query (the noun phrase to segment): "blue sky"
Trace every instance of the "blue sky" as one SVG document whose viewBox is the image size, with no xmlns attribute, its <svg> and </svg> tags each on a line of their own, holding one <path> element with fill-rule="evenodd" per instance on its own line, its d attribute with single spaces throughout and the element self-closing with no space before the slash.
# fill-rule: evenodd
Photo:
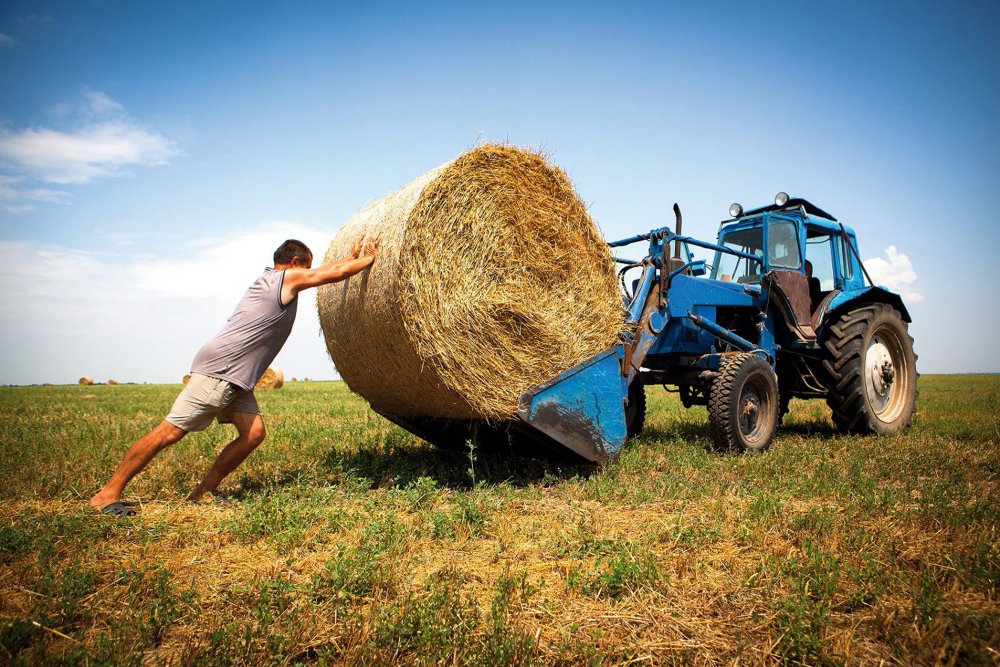
<svg viewBox="0 0 1000 667">
<path fill-rule="evenodd" d="M 752 207 L 768 203 L 779 189 L 810 199 L 857 229 L 865 261 L 907 298 L 921 372 L 999 372 L 994 259 L 1000 238 L 995 221 L 1000 154 L 997 126 L 1000 50 L 994 34 L 1000 6 L 992 2 L 804 3 L 330 3 L 5 2 L 0 10 L 0 253 L 5 307 L 0 313 L 0 383 L 70 382 L 83 375 L 122 381 L 176 382 L 286 235 L 299 235 L 320 254 L 335 230 L 363 206 L 483 140 L 544 148 L 570 175 L 606 237 L 619 237 L 671 223 L 670 204 L 680 202 L 689 233 L 711 239 L 733 200 Z M 309 299 L 277 365 L 297 377 L 334 378 Z"/>
</svg>

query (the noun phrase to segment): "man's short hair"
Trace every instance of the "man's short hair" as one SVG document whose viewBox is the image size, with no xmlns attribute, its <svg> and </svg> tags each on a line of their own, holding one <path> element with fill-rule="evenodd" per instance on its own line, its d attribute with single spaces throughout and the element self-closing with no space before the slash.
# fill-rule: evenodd
<svg viewBox="0 0 1000 667">
<path fill-rule="evenodd" d="M 279 246 L 274 252 L 273 259 L 275 264 L 287 264 L 291 262 L 294 257 L 298 257 L 301 261 L 306 262 L 310 261 L 313 257 L 311 250 L 302 242 L 294 239 L 288 239 Z"/>
</svg>

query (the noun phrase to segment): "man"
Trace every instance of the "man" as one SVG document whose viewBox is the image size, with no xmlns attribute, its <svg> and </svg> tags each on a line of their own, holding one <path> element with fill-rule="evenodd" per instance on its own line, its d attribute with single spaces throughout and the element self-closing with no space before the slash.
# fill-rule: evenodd
<svg viewBox="0 0 1000 667">
<path fill-rule="evenodd" d="M 213 491 L 265 439 L 265 429 L 253 392 L 253 387 L 281 349 L 291 330 L 297 310 L 297 296 L 302 290 L 344 280 L 364 270 L 374 262 L 379 238 L 372 238 L 363 246 L 360 238 L 354 245 L 349 258 L 312 270 L 313 253 L 301 242 L 290 238 L 274 252 L 274 267 L 266 269 L 245 294 L 222 330 L 199 350 L 192 364 L 190 380 L 177 398 L 165 420 L 133 444 L 107 483 L 90 499 L 89 504 L 102 513 L 117 516 L 133 516 L 137 511 L 119 500 L 123 489 L 161 450 L 179 441 L 189 432 L 204 430 L 215 418 L 221 423 L 233 423 L 239 435 L 223 449 L 202 480 L 186 499 L 196 502 L 206 493 Z"/>
</svg>

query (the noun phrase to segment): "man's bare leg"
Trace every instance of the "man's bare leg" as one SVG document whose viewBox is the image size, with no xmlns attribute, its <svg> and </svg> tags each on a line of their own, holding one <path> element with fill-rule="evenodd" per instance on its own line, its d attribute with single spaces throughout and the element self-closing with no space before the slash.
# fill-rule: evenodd
<svg viewBox="0 0 1000 667">
<path fill-rule="evenodd" d="M 234 412 L 230 417 L 240 435 L 222 450 L 202 481 L 188 496 L 187 500 L 197 502 L 206 493 L 214 491 L 224 478 L 237 468 L 258 445 L 265 439 L 266 433 L 263 421 L 260 415 L 246 412 Z"/>
<path fill-rule="evenodd" d="M 119 501 L 122 491 L 135 475 L 145 468 L 158 452 L 183 438 L 187 432 L 168 422 L 163 421 L 133 444 L 106 484 L 90 499 L 89 504 L 99 510 L 112 503 Z"/>
</svg>

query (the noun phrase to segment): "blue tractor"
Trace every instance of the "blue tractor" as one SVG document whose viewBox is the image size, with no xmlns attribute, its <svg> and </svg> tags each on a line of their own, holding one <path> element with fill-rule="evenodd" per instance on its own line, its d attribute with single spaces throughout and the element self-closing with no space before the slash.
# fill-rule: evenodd
<svg viewBox="0 0 1000 667">
<path fill-rule="evenodd" d="M 735 451 L 767 449 L 793 398 L 826 398 L 838 430 L 855 434 L 891 434 L 909 425 L 916 399 L 916 357 L 908 331 L 909 315 L 899 295 L 873 284 L 859 257 L 855 232 L 809 201 L 779 193 L 774 204 L 746 211 L 734 203 L 729 218 L 721 223 L 716 244 L 681 235 L 682 218 L 675 204 L 676 230 L 663 228 L 608 244 L 612 249 L 648 241 L 648 253 L 639 261 L 618 257 L 626 316 L 624 335 L 616 345 L 526 392 L 520 399 L 517 417 L 509 423 L 387 417 L 428 441 L 452 449 L 471 444 L 536 456 L 545 451 L 597 463 L 616 457 L 627 438 L 641 432 L 645 416 L 645 386 L 675 387 L 684 406 L 707 405 L 710 435 L 718 448 Z M 713 264 L 692 258 L 691 245 L 715 252 Z"/>
</svg>

